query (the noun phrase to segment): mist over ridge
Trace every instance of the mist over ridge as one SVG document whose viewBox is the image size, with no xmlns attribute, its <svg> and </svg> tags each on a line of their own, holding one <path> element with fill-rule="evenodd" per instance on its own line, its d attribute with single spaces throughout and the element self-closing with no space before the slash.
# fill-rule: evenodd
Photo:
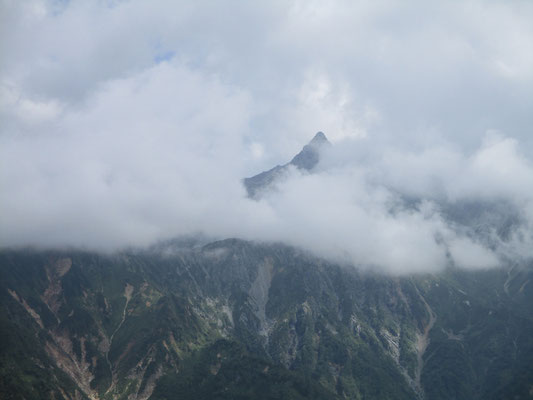
<svg viewBox="0 0 533 400">
<path fill-rule="evenodd" d="M 260 180 L 255 192 L 246 194 L 243 187 L 236 185 L 234 194 L 221 189 L 211 202 L 208 197 L 213 194 L 211 187 L 204 187 L 206 197 L 198 214 L 185 215 L 197 206 L 193 193 L 189 193 L 191 205 L 182 201 L 180 210 L 160 202 L 167 208 L 160 217 L 166 219 L 173 214 L 177 226 L 167 220 L 168 232 L 150 235 L 139 225 L 138 237 L 131 231 L 102 233 L 104 225 L 95 231 L 96 241 L 86 232 L 89 222 L 78 219 L 75 228 L 82 228 L 83 237 L 49 236 L 20 243 L 7 241 L 8 245 L 36 245 L 40 247 L 56 247 L 69 246 L 108 251 L 118 250 L 130 246 L 143 248 L 161 240 L 200 234 L 213 238 L 237 237 L 250 240 L 280 242 L 298 247 L 334 261 L 396 274 L 416 272 L 435 272 L 450 264 L 464 268 L 489 268 L 511 260 L 531 258 L 531 190 L 527 183 L 533 176 L 528 160 L 521 155 L 514 140 L 493 135 L 486 138 L 481 148 L 468 157 L 449 149 L 430 149 L 418 154 L 405 154 L 389 150 L 381 154 L 358 150 L 361 141 L 345 141 L 336 145 L 314 145 L 312 141 L 289 163 L 259 175 L 267 174 L 267 179 Z M 145 214 L 155 217 L 151 212 L 153 198 L 145 199 Z"/>
</svg>

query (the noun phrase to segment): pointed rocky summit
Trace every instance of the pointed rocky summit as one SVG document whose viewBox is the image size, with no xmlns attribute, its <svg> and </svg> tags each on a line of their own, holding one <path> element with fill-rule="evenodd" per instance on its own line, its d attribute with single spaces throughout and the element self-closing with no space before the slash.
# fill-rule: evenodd
<svg viewBox="0 0 533 400">
<path fill-rule="evenodd" d="M 245 178 L 243 182 L 247 190 L 248 196 L 256 199 L 260 197 L 260 193 L 269 187 L 276 179 L 284 174 L 290 165 L 309 172 L 318 164 L 320 157 L 320 153 L 322 149 L 331 145 L 323 132 L 319 131 L 308 144 L 304 146 L 302 150 L 288 163 L 283 165 L 279 165 L 269 170 L 249 178 Z"/>
<path fill-rule="evenodd" d="M 310 142 L 303 148 L 301 152 L 294 157 L 289 164 L 295 165 L 297 167 L 309 171 L 316 166 L 319 160 L 319 153 L 321 149 L 325 146 L 329 146 L 331 145 L 323 132 L 318 132 Z"/>
<path fill-rule="evenodd" d="M 327 138 L 323 132 L 320 131 L 316 133 L 316 134 L 309 144 L 318 144 L 318 145 L 326 143 L 330 144 Z"/>
</svg>

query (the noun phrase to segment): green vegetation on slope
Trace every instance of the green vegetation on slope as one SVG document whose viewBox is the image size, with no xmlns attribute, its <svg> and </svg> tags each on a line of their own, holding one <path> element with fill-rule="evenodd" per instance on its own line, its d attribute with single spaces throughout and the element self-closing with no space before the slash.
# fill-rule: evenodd
<svg viewBox="0 0 533 400">
<path fill-rule="evenodd" d="M 282 245 L 262 245 L 230 239 L 200 248 L 165 254 L 145 252 L 102 255 L 85 252 L 2 251 L 0 257 L 0 398 L 21 399 L 92 397 L 106 399 L 160 398 L 281 399 L 293 398 L 414 399 L 425 393 L 426 399 L 532 399 L 533 366 L 533 273 L 531 267 L 469 272 L 451 269 L 437 276 L 394 278 L 337 266 Z M 420 341 L 426 331 L 428 346 L 422 354 Z"/>
</svg>

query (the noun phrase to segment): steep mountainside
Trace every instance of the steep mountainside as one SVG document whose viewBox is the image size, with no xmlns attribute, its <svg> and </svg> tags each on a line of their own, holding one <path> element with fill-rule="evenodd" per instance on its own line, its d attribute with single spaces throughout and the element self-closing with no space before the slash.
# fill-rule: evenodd
<svg viewBox="0 0 533 400">
<path fill-rule="evenodd" d="M 335 265 L 283 245 L 256 244 L 238 240 L 226 240 L 194 248 L 173 251 L 127 252 L 111 255 L 74 251 L 57 252 L 5 251 L 0 252 L 0 397 L 8 399 L 69 398 L 116 399 L 224 398 L 411 399 L 524 399 L 533 397 L 533 272 L 531 264 L 474 272 L 450 269 L 441 274 L 395 278 Z"/>
</svg>

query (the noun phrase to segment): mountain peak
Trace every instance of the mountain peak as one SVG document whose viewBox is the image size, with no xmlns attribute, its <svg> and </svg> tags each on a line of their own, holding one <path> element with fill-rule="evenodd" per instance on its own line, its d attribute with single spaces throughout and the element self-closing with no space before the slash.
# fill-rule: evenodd
<svg viewBox="0 0 533 400">
<path fill-rule="evenodd" d="M 311 172 L 318 163 L 320 158 L 321 151 L 326 147 L 331 146 L 324 133 L 320 131 L 315 134 L 315 135 L 311 141 L 306 145 L 303 148 L 289 163 L 283 165 L 279 165 L 269 170 L 249 178 L 244 178 L 244 184 L 247 190 L 249 197 L 253 198 L 257 198 L 259 192 L 269 186 L 284 173 L 290 165 L 294 166 L 301 170 Z"/>
<path fill-rule="evenodd" d="M 309 171 L 313 169 L 319 160 L 319 154 L 323 147 L 327 145 L 331 145 L 323 132 L 319 131 L 309 143 L 303 147 L 302 151 L 293 158 L 289 164 L 296 166 L 297 168 Z"/>
<path fill-rule="evenodd" d="M 316 133 L 316 134 L 313 138 L 309 143 L 310 144 L 318 144 L 329 143 L 328 139 L 322 131 L 320 131 Z"/>
</svg>

